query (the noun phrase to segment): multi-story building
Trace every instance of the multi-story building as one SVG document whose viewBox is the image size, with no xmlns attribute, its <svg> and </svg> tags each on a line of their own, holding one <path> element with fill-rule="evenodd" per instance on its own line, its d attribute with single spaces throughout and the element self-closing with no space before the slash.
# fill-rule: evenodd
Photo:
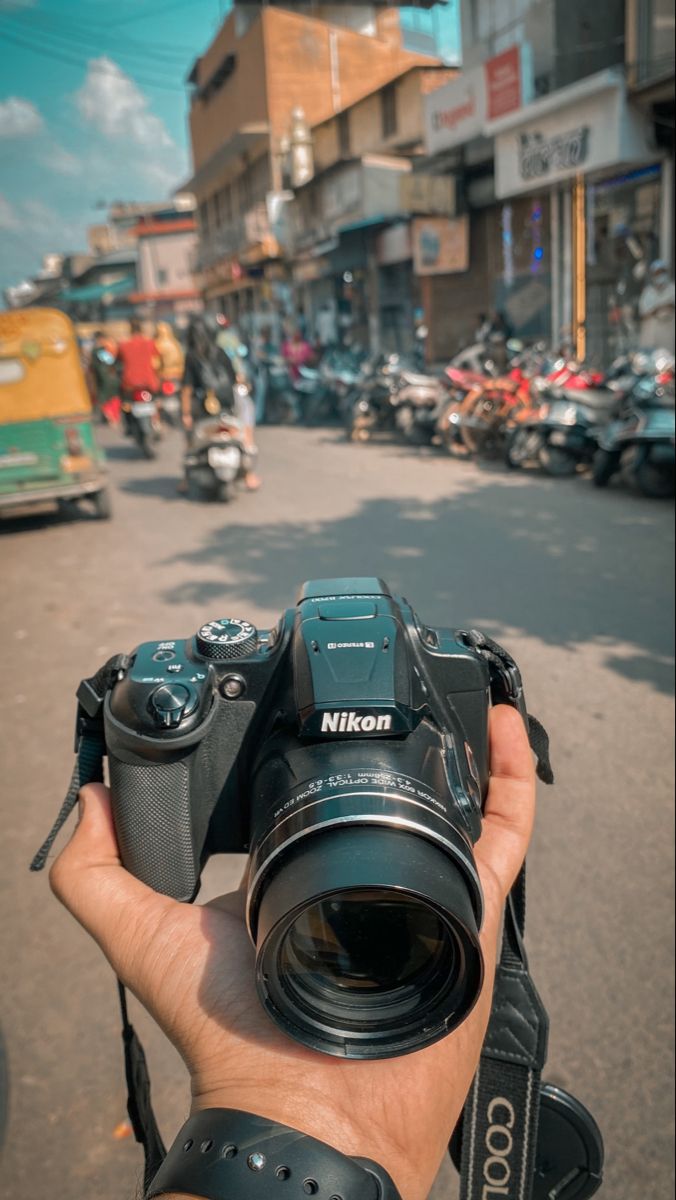
<svg viewBox="0 0 676 1200">
<path fill-rule="evenodd" d="M 441 357 L 468 339 L 480 313 L 500 310 L 517 334 L 558 340 L 563 330 L 580 352 L 603 360 L 637 342 L 636 304 L 650 260 L 671 250 L 665 215 L 671 199 L 665 150 L 627 82 L 629 4 L 611 0 L 595 9 L 583 0 L 513 0 L 497 5 L 490 0 L 463 0 L 463 74 L 428 99 L 426 119 L 427 147 L 438 169 L 454 175 L 469 217 L 471 271 L 454 277 L 438 272 L 427 281 L 425 297 L 432 353 Z M 651 4 L 636 0 L 635 17 L 644 27 Z"/>
<path fill-rule="evenodd" d="M 440 65 L 440 59 L 430 56 L 430 30 L 402 29 L 399 11 L 376 5 L 346 6 L 317 4 L 289 6 L 236 6 L 190 74 L 190 122 L 194 167 L 190 188 L 197 196 L 199 233 L 198 280 L 206 302 L 223 308 L 236 318 L 256 311 L 264 320 L 291 303 L 291 277 L 283 256 L 289 221 L 281 218 L 292 185 L 301 186 L 313 174 L 313 152 L 324 169 L 332 155 L 327 143 L 337 137 L 340 157 L 358 157 L 362 153 L 361 124 L 370 122 L 366 108 L 355 117 L 355 106 L 381 90 L 385 99 L 372 101 L 372 112 L 379 114 L 381 102 L 391 112 L 402 89 L 415 93 L 414 83 L 405 81 L 416 69 Z M 379 126 L 378 148 L 400 149 L 399 135 L 388 130 L 383 137 Z M 417 99 L 418 129 L 409 129 L 409 141 L 420 141 L 422 114 Z M 406 49 L 406 41 L 417 37 L 424 42 L 424 52 Z M 290 141 L 295 168 L 288 179 L 285 170 Z M 405 105 L 401 107 L 401 121 L 408 120 Z M 347 138 L 355 141 L 348 151 Z"/>
<path fill-rule="evenodd" d="M 304 313 L 312 329 L 320 309 L 331 311 L 336 332 L 347 329 L 356 340 L 373 348 L 407 349 L 412 345 L 419 299 L 413 267 L 413 236 L 416 214 L 454 214 L 455 196 L 452 179 L 436 177 L 414 170 L 424 150 L 424 96 L 458 73 L 441 67 L 414 67 L 391 83 L 314 127 L 312 134 L 313 174 L 297 188 L 291 206 L 286 248 L 292 262 L 295 308 Z"/>
</svg>

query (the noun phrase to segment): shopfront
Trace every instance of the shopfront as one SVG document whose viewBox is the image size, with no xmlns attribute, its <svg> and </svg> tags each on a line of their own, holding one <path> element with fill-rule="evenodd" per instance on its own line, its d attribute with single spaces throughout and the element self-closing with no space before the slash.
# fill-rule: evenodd
<svg viewBox="0 0 676 1200">
<path fill-rule="evenodd" d="M 495 185 L 507 223 L 505 248 L 513 231 L 514 209 L 527 212 L 528 204 L 537 228 L 530 271 L 539 285 L 550 290 L 549 315 L 552 340 L 558 341 L 568 326 L 578 354 L 604 363 L 636 341 L 636 308 L 647 266 L 659 249 L 661 221 L 661 167 L 650 144 L 646 121 L 627 101 L 622 72 L 610 69 L 561 90 L 488 127 L 495 136 Z"/>
</svg>

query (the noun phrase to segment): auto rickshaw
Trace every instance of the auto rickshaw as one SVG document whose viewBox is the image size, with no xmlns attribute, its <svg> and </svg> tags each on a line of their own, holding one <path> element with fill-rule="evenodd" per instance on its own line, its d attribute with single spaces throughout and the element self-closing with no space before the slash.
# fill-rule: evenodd
<svg viewBox="0 0 676 1200">
<path fill-rule="evenodd" d="M 0 511 L 53 501 L 65 509 L 83 498 L 91 505 L 97 518 L 106 519 L 112 514 L 104 454 L 94 439 L 91 403 L 73 326 L 68 318 L 59 311 L 38 307 L 0 313 Z"/>
</svg>

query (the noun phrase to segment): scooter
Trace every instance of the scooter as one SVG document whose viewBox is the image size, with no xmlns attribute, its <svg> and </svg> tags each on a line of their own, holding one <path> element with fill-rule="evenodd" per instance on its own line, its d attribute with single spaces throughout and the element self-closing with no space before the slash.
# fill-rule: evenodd
<svg viewBox="0 0 676 1200">
<path fill-rule="evenodd" d="M 156 444 L 159 439 L 158 418 L 157 404 L 154 396 L 149 390 L 142 388 L 135 388 L 123 398 L 122 404 L 127 434 L 134 439 L 141 452 L 146 459 L 150 460 L 156 458 Z"/>
<path fill-rule="evenodd" d="M 675 492 L 676 460 L 676 423 L 674 405 L 674 385 L 672 377 L 671 383 L 648 379 L 639 381 L 627 401 L 622 412 L 601 431 L 592 470 L 593 483 L 598 487 L 606 487 L 614 475 L 620 472 L 628 476 L 645 496 L 659 499 L 673 497 Z"/>
<path fill-rule="evenodd" d="M 200 499 L 228 501 L 232 499 L 237 484 L 253 469 L 257 456 L 256 449 L 246 446 L 241 423 L 229 413 L 222 412 L 218 415 L 200 420 L 194 427 L 190 445 L 183 460 L 189 494 L 195 491 Z"/>
</svg>

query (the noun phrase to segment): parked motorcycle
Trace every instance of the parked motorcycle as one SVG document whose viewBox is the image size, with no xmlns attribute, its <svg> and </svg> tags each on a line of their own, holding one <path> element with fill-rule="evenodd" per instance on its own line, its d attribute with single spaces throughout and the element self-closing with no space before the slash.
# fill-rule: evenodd
<svg viewBox="0 0 676 1200">
<path fill-rule="evenodd" d="M 222 412 L 217 417 L 208 417 L 198 422 L 193 430 L 190 446 L 185 455 L 184 466 L 189 493 L 194 492 L 202 499 L 229 501 L 233 496 L 237 485 L 255 465 L 256 452 L 245 445 L 241 423 L 229 413 Z"/>
<path fill-rule="evenodd" d="M 397 395 L 402 374 L 407 368 L 407 361 L 397 354 L 390 354 L 372 359 L 363 364 L 359 380 L 345 401 L 346 431 L 348 440 L 366 442 L 377 432 L 391 433 L 396 430 Z"/>
<path fill-rule="evenodd" d="M 298 420 L 298 403 L 294 392 L 287 365 L 283 358 L 276 356 L 264 361 L 261 365 L 263 376 L 264 398 L 264 424 L 292 424 Z"/>
<path fill-rule="evenodd" d="M 127 434 L 133 438 L 144 457 L 149 460 L 156 458 L 156 445 L 159 439 L 159 417 L 156 399 L 149 390 L 142 388 L 136 388 L 124 397 L 122 404 Z"/>
<path fill-rule="evenodd" d="M 615 474 L 621 473 L 629 477 L 644 495 L 651 498 L 668 498 L 673 496 L 675 491 L 676 445 L 676 427 L 673 380 L 661 382 L 647 378 L 637 383 L 617 417 L 601 431 L 598 441 L 598 449 L 594 457 L 592 476 L 595 487 L 606 487 Z"/>
<path fill-rule="evenodd" d="M 398 379 L 391 397 L 395 427 L 407 440 L 416 444 L 433 443 L 440 415 L 448 400 L 448 387 L 443 377 L 403 370 Z"/>
</svg>

